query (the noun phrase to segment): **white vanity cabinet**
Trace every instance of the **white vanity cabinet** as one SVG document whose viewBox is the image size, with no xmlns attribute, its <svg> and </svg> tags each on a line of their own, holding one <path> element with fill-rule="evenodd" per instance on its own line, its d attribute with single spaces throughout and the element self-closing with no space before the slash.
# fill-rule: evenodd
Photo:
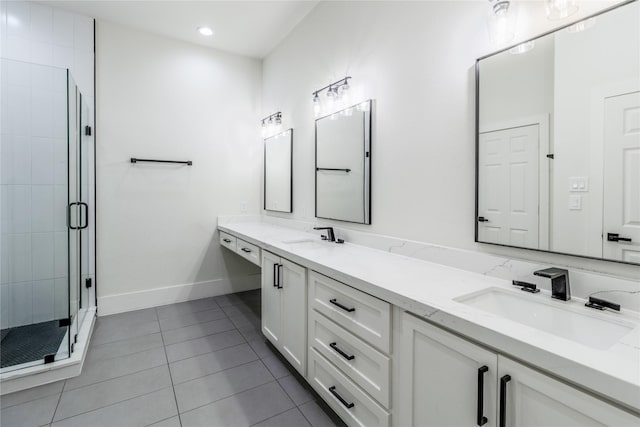
<svg viewBox="0 0 640 427">
<path fill-rule="evenodd" d="M 496 353 L 490 351 L 405 312 L 402 319 L 397 375 L 394 379 L 394 386 L 398 388 L 399 401 L 395 411 L 397 426 L 507 426 L 511 427 L 558 426 L 639 426 L 640 419 L 602 400 Z"/>
<path fill-rule="evenodd" d="M 306 375 L 307 331 L 307 269 L 269 252 L 262 251 L 262 276 L 261 280 L 262 298 L 262 331 L 265 336 L 298 371 L 304 376 Z"/>
</svg>

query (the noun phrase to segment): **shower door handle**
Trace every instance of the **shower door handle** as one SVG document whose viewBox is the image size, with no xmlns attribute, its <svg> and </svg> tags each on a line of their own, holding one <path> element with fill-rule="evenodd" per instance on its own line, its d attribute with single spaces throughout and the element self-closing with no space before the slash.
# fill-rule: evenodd
<svg viewBox="0 0 640 427">
<path fill-rule="evenodd" d="M 72 207 L 80 204 L 77 202 L 73 202 L 68 204 L 67 215 L 67 224 L 69 229 L 76 230 L 80 229 L 82 227 L 71 225 L 71 211 Z"/>
<path fill-rule="evenodd" d="M 88 217 L 89 213 L 88 204 L 84 202 L 78 202 L 78 205 L 82 207 L 84 207 L 84 218 L 85 220 L 84 225 L 79 226 L 78 228 L 81 229 L 86 229 L 88 226 L 89 220 L 88 222 Z"/>
</svg>

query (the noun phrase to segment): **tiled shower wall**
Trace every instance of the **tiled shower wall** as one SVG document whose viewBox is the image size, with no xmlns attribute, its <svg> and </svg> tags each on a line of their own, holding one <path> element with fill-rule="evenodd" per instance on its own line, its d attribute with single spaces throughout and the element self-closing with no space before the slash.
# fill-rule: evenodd
<svg viewBox="0 0 640 427">
<path fill-rule="evenodd" d="M 1 106 L 0 199 L 0 277 L 0 325 L 1 329 L 66 317 L 68 300 L 66 207 L 67 191 L 66 68 L 70 69 L 71 75 L 87 100 L 93 126 L 94 64 L 94 46 L 93 19 L 44 5 L 21 1 L 0 1 Z M 93 182 L 90 182 L 89 206 L 94 206 Z M 94 273 L 92 249 L 88 258 L 90 276 Z"/>
</svg>

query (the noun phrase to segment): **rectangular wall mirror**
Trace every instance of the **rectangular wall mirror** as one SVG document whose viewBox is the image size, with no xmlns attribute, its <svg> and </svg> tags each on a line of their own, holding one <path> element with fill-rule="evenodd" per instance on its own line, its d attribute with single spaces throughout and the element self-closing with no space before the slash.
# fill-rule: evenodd
<svg viewBox="0 0 640 427">
<path fill-rule="evenodd" d="M 629 263 L 640 264 L 640 11 L 638 2 L 633 1 L 613 8 L 583 21 L 478 60 L 476 65 L 477 89 L 477 148 L 476 241 Z"/>
<path fill-rule="evenodd" d="M 371 117 L 372 101 L 368 100 L 358 105 L 316 120 L 316 192 L 315 211 L 316 217 L 365 224 L 371 224 L 371 191 L 370 172 L 371 150 Z"/>
<path fill-rule="evenodd" d="M 264 209 L 269 211 L 286 212 L 291 213 L 293 209 L 292 200 L 292 157 L 293 129 L 289 129 L 281 133 L 265 139 L 264 144 Z"/>
</svg>

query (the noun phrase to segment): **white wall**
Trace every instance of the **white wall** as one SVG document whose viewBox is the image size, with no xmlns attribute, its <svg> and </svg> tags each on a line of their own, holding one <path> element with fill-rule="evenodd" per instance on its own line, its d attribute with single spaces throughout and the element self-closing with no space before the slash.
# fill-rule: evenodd
<svg viewBox="0 0 640 427">
<path fill-rule="evenodd" d="M 264 213 L 273 216 L 312 220 L 314 203 L 314 143 L 311 92 L 346 75 L 352 76 L 352 102 L 375 98 L 374 125 L 372 148 L 372 226 L 354 226 L 338 222 L 324 221 L 330 224 L 437 244 L 590 269 L 632 277 L 637 277 L 637 267 L 474 243 L 475 163 L 475 92 L 474 69 L 476 58 L 492 52 L 485 22 L 488 5 L 486 1 L 434 2 L 321 2 L 279 46 L 265 59 L 263 67 L 263 111 L 283 111 L 284 127 L 294 127 L 294 214 Z M 518 40 L 523 40 L 561 24 L 545 20 L 542 2 L 529 2 L 521 7 Z M 603 3 L 582 2 L 579 17 L 601 8 Z"/>
<path fill-rule="evenodd" d="M 260 132 L 260 109 L 261 65 L 259 61 L 125 28 L 108 22 L 97 21 L 97 81 L 98 287 L 99 309 L 102 314 L 239 290 L 259 286 L 256 268 L 241 258 L 221 248 L 215 228 L 217 215 L 259 212 L 262 151 Z M 130 157 L 165 159 L 193 160 L 193 166 L 130 164 Z"/>
<path fill-rule="evenodd" d="M 2 136 L 1 143 L 2 173 L 0 191 L 2 195 L 2 216 L 0 258 L 2 258 L 0 327 L 3 328 L 41 322 L 68 316 L 67 229 L 65 220 L 67 197 L 66 69 L 68 68 L 83 94 L 87 96 L 91 117 L 93 113 L 93 19 L 40 4 L 21 1 L 1 1 L 0 6 L 0 47 L 2 87 Z M 90 273 L 93 273 L 93 251 L 90 260 Z"/>
</svg>

